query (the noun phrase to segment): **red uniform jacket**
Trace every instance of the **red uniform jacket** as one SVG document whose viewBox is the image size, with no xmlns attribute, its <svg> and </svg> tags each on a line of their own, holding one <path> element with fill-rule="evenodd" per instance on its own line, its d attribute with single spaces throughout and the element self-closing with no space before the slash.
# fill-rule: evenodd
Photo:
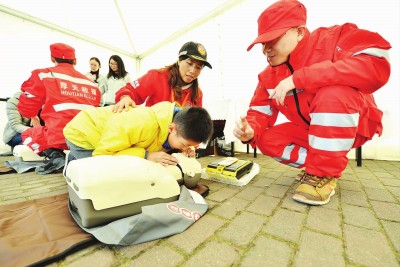
<svg viewBox="0 0 400 267">
<path fill-rule="evenodd" d="M 182 107 L 187 106 L 202 106 L 202 100 L 203 94 L 199 87 L 199 95 L 194 104 L 191 100 L 192 89 L 182 90 L 182 95 L 181 99 L 175 99 L 173 92 L 168 82 L 169 76 L 169 72 L 165 69 L 161 69 L 159 70 L 151 70 L 146 74 L 141 77 L 137 80 L 131 83 L 127 83 L 127 85 L 119 90 L 116 94 L 116 103 L 119 101 L 121 96 L 125 95 L 129 95 L 135 103 L 139 105 L 144 103 L 146 100 L 146 106 L 151 106 L 155 104 L 163 101 L 176 102 Z"/>
<path fill-rule="evenodd" d="M 24 143 L 31 147 L 34 151 L 38 153 L 48 148 L 68 149 L 67 148 L 63 134 L 63 129 L 68 122 L 80 111 L 86 108 L 98 106 L 101 98 L 101 93 L 97 86 L 85 76 L 74 69 L 73 65 L 66 63 L 61 63 L 54 67 L 39 69 L 32 71 L 31 77 L 22 84 L 21 91 L 23 92 L 19 100 L 18 109 L 22 116 L 30 118 L 36 116 L 41 109 L 40 115 L 46 125 L 42 127 L 33 127 L 23 132 L 22 136 Z M 24 141 L 29 137 L 28 142 Z"/>
<path fill-rule="evenodd" d="M 269 66 L 258 76 L 259 82 L 250 104 L 250 108 L 247 114 L 247 120 L 255 132 L 251 145 L 263 146 L 257 142 L 264 131 L 274 125 L 279 112 L 285 115 L 288 120 L 308 130 L 310 119 L 309 107 L 314 98 L 316 92 L 323 87 L 333 85 L 342 85 L 357 88 L 368 104 L 359 122 L 357 134 L 371 139 L 375 133 L 381 134 L 382 130 L 381 118 L 383 113 L 376 106 L 372 93 L 379 89 L 388 81 L 390 74 L 390 65 L 387 58 L 387 51 L 391 48 L 390 44 L 378 34 L 364 30 L 358 29 L 356 25 L 348 23 L 343 25 L 326 28 L 320 28 L 311 33 L 307 32 L 303 39 L 291 54 L 289 60 L 284 64 L 273 67 Z M 296 89 L 287 94 L 284 105 L 277 105 L 275 99 L 269 99 L 268 89 L 274 89 L 280 81 L 292 74 Z"/>
</svg>

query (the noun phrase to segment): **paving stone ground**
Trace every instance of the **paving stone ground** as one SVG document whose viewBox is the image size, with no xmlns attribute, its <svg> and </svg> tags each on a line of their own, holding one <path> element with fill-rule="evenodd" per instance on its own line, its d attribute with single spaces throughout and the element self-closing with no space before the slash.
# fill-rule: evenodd
<svg viewBox="0 0 400 267">
<path fill-rule="evenodd" d="M 299 171 L 278 163 L 267 157 L 258 154 L 256 159 L 252 154 L 241 153 L 236 157 L 252 160 L 260 165 L 260 173 L 246 186 L 240 187 L 204 180 L 200 182 L 209 186 L 210 192 L 206 199 L 209 209 L 202 218 L 181 234 L 141 244 L 126 247 L 105 245 L 98 243 L 68 256 L 49 266 L 88 266 L 92 267 L 123 266 L 291 266 L 400 266 L 400 162 L 392 161 L 363 160 L 363 167 L 357 167 L 355 161 L 351 159 L 338 184 L 337 192 L 328 204 L 323 206 L 310 206 L 295 202 L 292 198 L 293 192 L 299 183 L 293 179 Z M 0 176 L 0 205 L 60 194 L 67 192 L 66 184 L 61 174 L 37 175 L 33 172 L 22 174 L 8 174 Z M 217 157 L 204 157 L 199 159 L 203 167 Z M 4 160 L 12 160 L 12 157 L 0 157 L 1 167 Z"/>
</svg>

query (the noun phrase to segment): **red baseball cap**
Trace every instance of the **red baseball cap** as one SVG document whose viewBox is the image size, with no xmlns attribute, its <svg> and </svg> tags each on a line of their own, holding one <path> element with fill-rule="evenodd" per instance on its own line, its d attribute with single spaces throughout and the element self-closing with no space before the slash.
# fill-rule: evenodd
<svg viewBox="0 0 400 267">
<path fill-rule="evenodd" d="M 307 12 L 305 6 L 301 3 L 295 0 L 279 0 L 270 6 L 262 12 L 258 19 L 258 36 L 248 48 L 247 51 L 250 51 L 253 46 L 258 43 L 263 43 L 268 42 L 277 38 L 283 34 L 291 28 L 306 24 Z"/>
<path fill-rule="evenodd" d="M 50 45 L 51 56 L 56 57 L 54 58 L 67 59 L 71 60 L 75 59 L 75 49 L 72 47 L 68 45 L 61 43 L 57 43 Z"/>
</svg>

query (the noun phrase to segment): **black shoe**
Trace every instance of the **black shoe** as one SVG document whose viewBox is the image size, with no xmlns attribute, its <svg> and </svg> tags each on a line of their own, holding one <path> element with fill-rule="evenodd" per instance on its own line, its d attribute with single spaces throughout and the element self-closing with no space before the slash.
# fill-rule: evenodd
<svg viewBox="0 0 400 267">
<path fill-rule="evenodd" d="M 64 154 L 63 150 L 54 148 L 50 148 L 41 152 L 41 156 L 43 156 L 47 158 L 48 159 L 56 158 L 61 157 L 65 158 L 65 152 Z"/>
<path fill-rule="evenodd" d="M 62 150 L 50 148 L 43 151 L 43 153 L 45 156 L 45 165 L 37 167 L 36 166 L 35 172 L 38 174 L 49 174 L 55 172 L 60 169 L 64 167 L 65 163 L 65 154 Z"/>
</svg>

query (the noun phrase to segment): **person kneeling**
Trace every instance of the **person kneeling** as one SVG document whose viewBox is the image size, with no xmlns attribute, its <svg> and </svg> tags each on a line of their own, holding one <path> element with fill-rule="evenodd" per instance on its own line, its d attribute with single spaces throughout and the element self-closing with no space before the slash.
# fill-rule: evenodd
<svg viewBox="0 0 400 267">
<path fill-rule="evenodd" d="M 94 108 L 81 111 L 78 115 L 67 124 L 63 130 L 70 152 L 68 156 L 68 161 L 99 155 L 131 155 L 141 157 L 165 165 L 177 165 L 178 159 L 169 154 L 177 149 L 190 157 L 195 157 L 194 148 L 201 143 L 206 143 L 211 138 L 213 131 L 213 124 L 210 115 L 203 107 L 187 107 L 182 109 L 169 102 L 160 102 L 151 107 L 139 106 L 122 113 L 115 113 L 112 106 Z"/>
</svg>

